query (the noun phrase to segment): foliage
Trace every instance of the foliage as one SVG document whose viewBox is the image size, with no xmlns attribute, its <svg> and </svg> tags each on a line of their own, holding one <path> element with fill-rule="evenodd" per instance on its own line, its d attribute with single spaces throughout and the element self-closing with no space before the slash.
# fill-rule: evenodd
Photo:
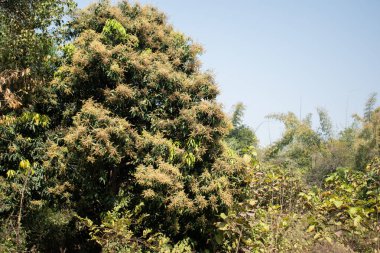
<svg viewBox="0 0 380 253">
<path fill-rule="evenodd" d="M 302 215 L 302 206 L 299 205 L 298 195 L 306 189 L 301 177 L 281 168 L 271 166 L 266 164 L 263 166 L 257 166 L 254 175 L 254 181 L 251 186 L 252 197 L 243 203 L 238 204 L 226 215 L 222 215 L 223 221 L 218 223 L 222 239 L 219 239 L 226 252 L 306 252 L 309 246 L 306 236 L 300 236 L 297 234 L 304 234 L 305 219 Z"/>
<path fill-rule="evenodd" d="M 340 168 L 326 178 L 323 190 L 316 193 L 309 193 L 301 196 L 315 209 L 309 220 L 310 224 L 308 231 L 313 232 L 315 240 L 325 240 L 330 241 L 335 240 L 340 242 L 359 252 L 369 252 L 373 249 L 379 250 L 378 238 L 379 230 L 380 195 L 379 194 L 379 158 L 375 158 L 367 167 L 366 172 L 344 168 Z"/>
<path fill-rule="evenodd" d="M 132 230 L 132 226 L 141 226 L 141 221 L 147 218 L 147 214 L 141 213 L 143 209 L 144 203 L 142 202 L 136 206 L 132 211 L 128 210 L 128 200 L 123 196 L 116 206 L 111 210 L 103 214 L 101 225 L 96 225 L 89 219 L 82 219 L 90 229 L 91 238 L 101 245 L 104 252 L 156 252 L 169 253 L 192 252 L 192 246 L 188 244 L 188 240 L 183 240 L 172 246 L 169 238 L 158 232 L 154 233 L 154 230 L 149 228 L 144 228 L 143 232 L 141 236 L 136 236 Z"/>
</svg>

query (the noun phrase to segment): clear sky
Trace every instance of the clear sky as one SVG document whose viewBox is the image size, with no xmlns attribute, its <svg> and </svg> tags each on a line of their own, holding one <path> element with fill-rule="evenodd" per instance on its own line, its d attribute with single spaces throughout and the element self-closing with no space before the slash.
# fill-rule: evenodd
<svg viewBox="0 0 380 253">
<path fill-rule="evenodd" d="M 320 0 L 316 1 L 302 0 L 234 0 L 139 0 L 140 3 L 154 5 L 167 14 L 169 21 L 178 30 L 188 35 L 204 46 L 206 52 L 201 58 L 204 69 L 209 69 L 213 71 L 221 91 L 219 100 L 224 106 L 226 112 L 230 112 L 233 104 L 243 102 L 246 106 L 245 123 L 255 129 L 262 145 L 268 144 L 280 136 L 281 132 L 280 124 L 272 121 L 264 123 L 266 114 L 292 111 L 298 115 L 304 116 L 311 111 L 313 118 L 317 122 L 316 107 L 323 107 L 328 110 L 338 131 L 351 122 L 351 114 L 362 113 L 364 105 L 370 93 L 377 92 L 380 96 L 380 0 Z M 79 7 L 85 7 L 92 0 L 78 0 Z"/>
</svg>

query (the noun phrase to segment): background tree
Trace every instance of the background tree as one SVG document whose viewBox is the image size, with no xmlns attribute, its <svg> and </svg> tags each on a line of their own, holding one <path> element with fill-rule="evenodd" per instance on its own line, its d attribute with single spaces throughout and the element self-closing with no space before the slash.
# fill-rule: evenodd
<svg viewBox="0 0 380 253">
<path fill-rule="evenodd" d="M 356 138 L 355 143 L 355 162 L 356 168 L 360 170 L 364 170 L 367 164 L 375 157 L 380 155 L 379 148 L 379 139 L 380 134 L 379 130 L 380 126 L 380 108 L 376 108 L 376 109 L 372 111 L 369 117 L 362 122 L 362 126 Z"/>
<path fill-rule="evenodd" d="M 326 141 L 332 138 L 333 136 L 333 129 L 332 122 L 330 118 L 326 109 L 322 108 L 317 108 L 317 112 L 319 117 L 319 122 L 320 124 L 319 129 L 321 137 Z"/>
<path fill-rule="evenodd" d="M 372 114 L 375 108 L 375 106 L 377 99 L 377 93 L 373 92 L 375 93 L 370 94 L 366 102 L 364 110 L 364 117 L 365 121 L 370 121 L 371 119 Z"/>
<path fill-rule="evenodd" d="M 321 139 L 317 133 L 311 128 L 311 115 L 309 115 L 302 120 L 299 120 L 294 113 L 290 112 L 286 114 L 273 114 L 266 117 L 280 121 L 285 125 L 285 130 L 282 137 L 277 141 L 266 149 L 264 159 L 276 163 L 285 164 L 291 168 L 300 168 L 304 170 L 309 170 L 314 165 L 316 153 L 320 150 L 321 143 Z"/>
<path fill-rule="evenodd" d="M 0 191 L 5 194 L 1 200 L 4 204 L 0 210 L 1 235 L 0 252 L 23 252 L 32 240 L 26 240 L 28 230 L 35 224 L 44 221 L 46 226 L 53 228 L 53 223 L 60 219 L 51 219 L 48 215 L 43 218 L 29 219 L 33 222 L 27 222 L 28 217 L 33 217 L 33 210 L 39 206 L 42 196 L 46 198 L 47 190 L 42 161 L 44 147 L 50 123 L 49 117 L 34 111 L 32 98 L 35 94 L 36 88 L 42 89 L 52 80 L 54 70 L 57 66 L 57 47 L 61 40 L 60 30 L 64 22 L 62 18 L 74 8 L 74 2 L 70 0 L 64 1 L 43 0 L 39 1 L 27 1 L 19 0 L 15 1 L 1 0 L 0 5 L 0 157 Z M 52 230 L 36 229 L 34 236 L 38 237 L 44 233 L 50 233 L 62 238 L 62 234 Z M 23 110 L 16 110 L 23 106 Z"/>
<path fill-rule="evenodd" d="M 258 142 L 255 134 L 253 130 L 248 126 L 243 123 L 243 119 L 245 107 L 242 103 L 239 103 L 234 106 L 234 110 L 231 119 L 233 127 L 227 136 L 226 140 L 230 147 L 234 150 L 240 155 L 247 151 L 249 147 L 257 147 Z"/>
<path fill-rule="evenodd" d="M 55 69 L 56 53 L 56 48 L 60 40 L 60 36 L 57 31 L 62 28 L 63 21 L 63 17 L 69 13 L 75 6 L 74 1 L 70 0 L 59 1 L 55 0 L 39 0 L 35 1 L 23 0 L 1 0 L 0 4 L 0 92 L 3 105 L 1 109 L 7 104 L 12 110 L 20 106 L 25 95 L 38 85 L 49 81 Z"/>
</svg>

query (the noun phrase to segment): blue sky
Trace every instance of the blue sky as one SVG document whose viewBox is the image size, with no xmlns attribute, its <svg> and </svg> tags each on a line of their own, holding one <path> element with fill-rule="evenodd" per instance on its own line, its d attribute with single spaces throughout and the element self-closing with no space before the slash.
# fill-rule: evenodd
<svg viewBox="0 0 380 253">
<path fill-rule="evenodd" d="M 349 124 L 353 113 L 362 113 L 365 102 L 370 93 L 375 92 L 380 93 L 380 1 L 374 0 L 359 1 L 355 0 L 321 0 L 317 1 L 299 0 L 238 0 L 234 1 L 220 0 L 141 0 L 140 3 L 154 5 L 167 14 L 169 21 L 178 30 L 188 35 L 205 47 L 205 54 L 201 56 L 204 69 L 209 69 L 214 72 L 221 94 L 218 99 L 224 106 L 226 112 L 230 112 L 233 104 L 243 102 L 246 106 L 245 123 L 255 129 L 262 145 L 268 144 L 280 136 L 282 129 L 281 124 L 271 121 L 265 123 L 265 115 L 272 113 L 292 111 L 298 115 L 304 116 L 311 111 L 313 118 L 317 122 L 316 107 L 323 107 L 329 111 L 337 131 Z M 86 0 L 77 0 L 80 8 L 94 1 Z"/>
</svg>

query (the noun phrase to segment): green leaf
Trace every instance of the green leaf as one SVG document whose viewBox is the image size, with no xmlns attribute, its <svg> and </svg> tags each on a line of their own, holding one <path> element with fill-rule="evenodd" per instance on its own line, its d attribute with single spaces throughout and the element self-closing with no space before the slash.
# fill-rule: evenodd
<svg viewBox="0 0 380 253">
<path fill-rule="evenodd" d="M 336 206 L 334 207 L 339 208 L 343 205 L 343 201 L 334 199 L 331 200 L 331 202 Z"/>
<path fill-rule="evenodd" d="M 358 213 L 358 212 L 360 208 L 358 207 L 350 207 L 348 210 L 348 214 L 349 214 L 351 218 Z"/>
<path fill-rule="evenodd" d="M 215 242 L 216 240 L 217 244 L 221 245 L 223 242 L 223 237 L 222 233 L 216 233 L 215 238 Z"/>
</svg>

